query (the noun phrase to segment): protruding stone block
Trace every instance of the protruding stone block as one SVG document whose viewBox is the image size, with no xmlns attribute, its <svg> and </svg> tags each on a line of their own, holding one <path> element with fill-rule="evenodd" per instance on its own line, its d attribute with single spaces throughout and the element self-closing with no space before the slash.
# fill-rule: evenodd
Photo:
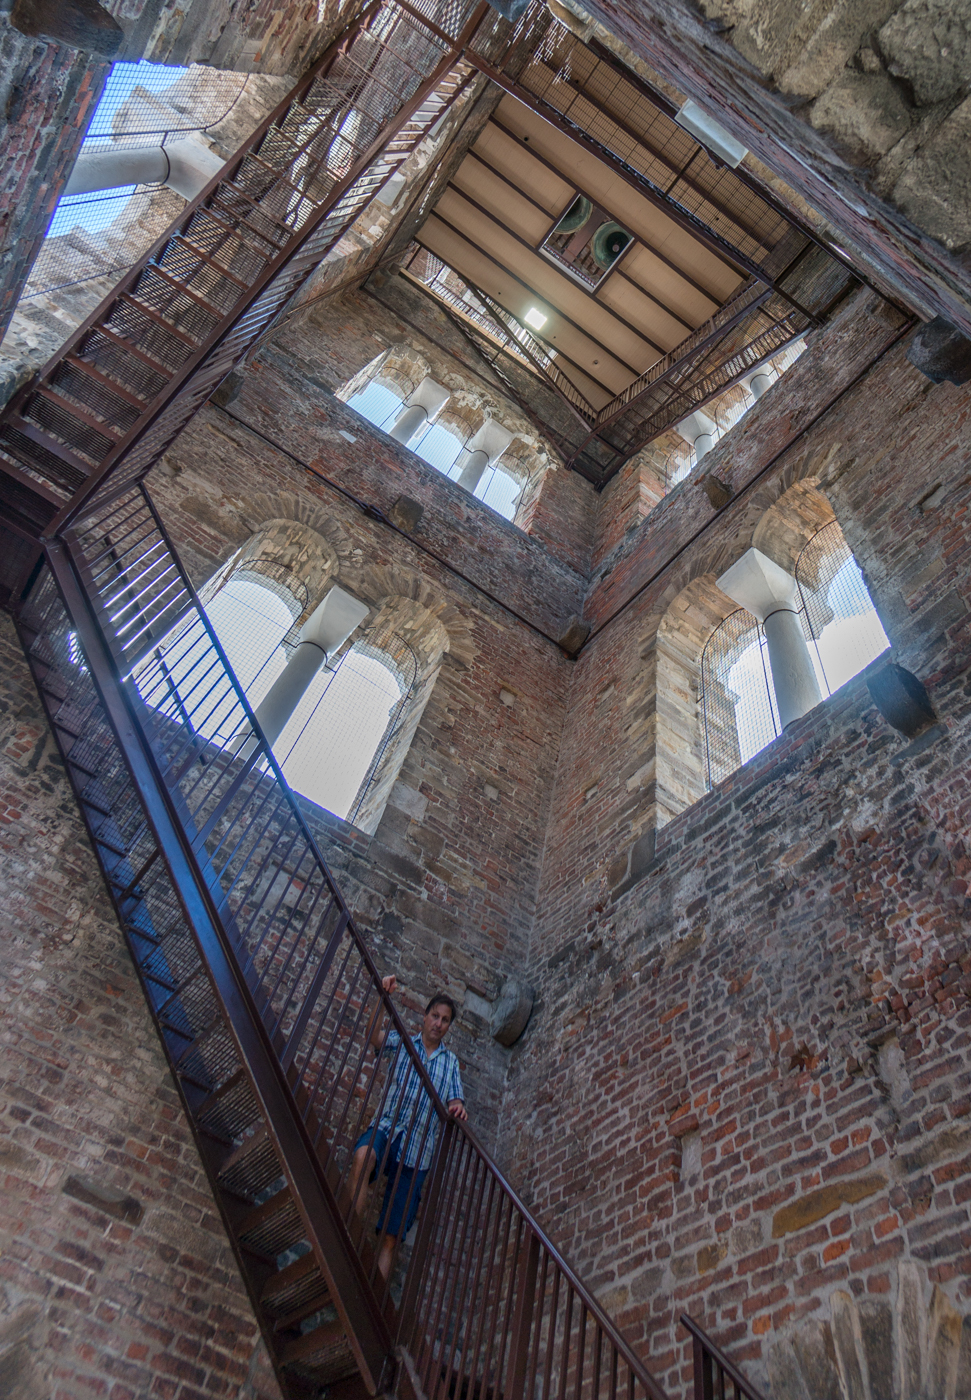
<svg viewBox="0 0 971 1400">
<path fill-rule="evenodd" d="M 592 628 L 578 616 L 572 616 L 569 621 L 566 629 L 558 639 L 559 645 L 571 656 L 575 656 L 584 644 Z"/>
<path fill-rule="evenodd" d="M 955 385 L 961 385 L 971 380 L 971 341 L 942 317 L 938 316 L 921 327 L 915 335 L 907 352 L 907 360 L 935 384 L 949 382 Z"/>
<path fill-rule="evenodd" d="M 414 531 L 420 522 L 423 514 L 423 506 L 418 502 L 407 496 L 400 496 L 395 501 L 388 513 L 390 520 L 399 528 L 409 533 Z"/>
<path fill-rule="evenodd" d="M 729 485 L 716 476 L 710 474 L 704 478 L 700 484 L 712 507 L 717 510 L 722 509 L 732 498 L 734 493 Z"/>
<path fill-rule="evenodd" d="M 504 1047 L 511 1047 L 523 1034 L 530 1017 L 535 997 L 534 988 L 515 978 L 508 978 L 503 985 L 499 998 L 494 1005 L 490 1026 L 492 1037 Z"/>
<path fill-rule="evenodd" d="M 911 739 L 932 724 L 936 716 L 925 688 L 919 678 L 898 664 L 890 662 L 867 679 L 867 687 L 873 700 L 880 712 L 890 725 Z"/>
<path fill-rule="evenodd" d="M 212 395 L 212 402 L 219 407 L 226 407 L 236 399 L 242 390 L 245 376 L 237 370 L 232 370 L 219 385 Z"/>
<path fill-rule="evenodd" d="M 111 14 L 95 0 L 15 0 L 10 12 L 10 21 L 13 28 L 26 35 L 40 37 L 107 58 L 114 58 L 124 39 L 124 31 Z"/>
<path fill-rule="evenodd" d="M 121 1221 L 131 1224 L 138 1224 L 143 1217 L 144 1211 L 142 1205 L 136 1198 L 117 1189 L 100 1183 L 85 1175 L 72 1175 L 67 1178 L 62 1188 L 63 1193 Z"/>
</svg>

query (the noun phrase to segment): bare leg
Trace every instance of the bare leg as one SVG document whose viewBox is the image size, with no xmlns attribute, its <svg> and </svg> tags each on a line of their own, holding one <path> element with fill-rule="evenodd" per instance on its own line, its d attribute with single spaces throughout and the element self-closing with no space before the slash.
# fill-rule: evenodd
<svg viewBox="0 0 971 1400">
<path fill-rule="evenodd" d="M 363 1144 L 355 1153 L 348 1185 L 355 1211 L 358 1217 L 363 1217 L 366 1209 L 368 1192 L 366 1184 L 376 1165 L 376 1154 L 373 1148 Z"/>
<path fill-rule="evenodd" d="M 387 1280 L 390 1272 L 393 1254 L 397 1241 L 397 1236 L 386 1234 L 382 1237 L 378 1259 L 378 1269 L 382 1278 Z"/>
</svg>

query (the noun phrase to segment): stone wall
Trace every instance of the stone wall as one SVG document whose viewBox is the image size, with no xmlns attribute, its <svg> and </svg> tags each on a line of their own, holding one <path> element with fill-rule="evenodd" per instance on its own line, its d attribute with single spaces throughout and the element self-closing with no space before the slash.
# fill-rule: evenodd
<svg viewBox="0 0 971 1400">
<path fill-rule="evenodd" d="M 513 1180 L 529 1182 L 529 1201 L 674 1393 L 686 1377 L 687 1345 L 674 1323 L 680 1309 L 692 1313 L 774 1398 L 967 1394 L 971 1378 L 971 1294 L 966 1204 L 971 1195 L 969 948 L 971 851 L 968 847 L 971 623 L 967 390 L 933 386 L 907 364 L 898 317 L 861 296 L 704 460 L 733 494 L 717 512 L 691 475 L 614 549 L 609 577 L 594 577 L 586 612 L 596 625 L 575 666 L 550 818 L 530 974 L 542 999 L 510 1073 L 503 1142 Z M 817 483 L 833 507 L 875 599 L 897 659 L 927 683 L 938 721 L 913 741 L 889 727 L 858 676 L 715 789 L 660 827 L 656 738 L 666 704 L 689 712 L 697 697 L 667 695 L 657 633 L 670 605 L 692 581 L 712 580 L 748 547 L 761 522 L 786 544 L 772 507 L 796 482 Z M 685 638 L 703 641 L 700 613 L 684 617 Z"/>
<path fill-rule="evenodd" d="M 0 617 L 0 867 L 5 898 L 0 930 L 3 1029 L 0 1033 L 0 1169 L 4 1186 L 0 1230 L 0 1391 L 19 1400 L 51 1400 L 52 1396 L 235 1395 L 244 1400 L 279 1400 L 279 1391 L 142 994 L 9 617 Z"/>
<path fill-rule="evenodd" d="M 971 178 L 968 131 L 971 114 L 967 92 L 971 47 L 971 26 L 966 0 L 868 0 L 864 3 L 830 0 L 807 6 L 732 0 L 655 0 L 647 7 L 624 0 L 592 0 L 586 8 L 687 97 L 696 100 L 829 221 L 863 266 L 869 264 L 909 304 L 945 317 L 971 334 L 971 303 L 966 266 Z"/>
</svg>

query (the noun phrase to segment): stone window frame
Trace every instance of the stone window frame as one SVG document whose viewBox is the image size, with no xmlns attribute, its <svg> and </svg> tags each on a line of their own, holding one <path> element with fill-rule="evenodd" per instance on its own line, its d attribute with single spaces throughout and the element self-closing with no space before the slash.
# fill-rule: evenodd
<svg viewBox="0 0 971 1400">
<path fill-rule="evenodd" d="M 658 829 L 704 798 L 707 792 L 704 721 L 701 702 L 701 657 L 712 635 L 730 616 L 739 611 L 738 604 L 719 589 L 715 580 L 750 547 L 757 548 L 792 573 L 801 552 L 820 529 L 839 518 L 817 477 L 808 477 L 790 482 L 762 512 L 751 531 L 736 537 L 729 554 L 707 562 L 708 569 L 691 577 L 668 603 L 658 623 L 652 653 L 655 694 L 653 775 L 650 816 Z M 868 578 L 865 584 L 888 637 L 892 637 Z M 846 540 L 855 561 L 860 562 L 851 542 Z"/>
</svg>

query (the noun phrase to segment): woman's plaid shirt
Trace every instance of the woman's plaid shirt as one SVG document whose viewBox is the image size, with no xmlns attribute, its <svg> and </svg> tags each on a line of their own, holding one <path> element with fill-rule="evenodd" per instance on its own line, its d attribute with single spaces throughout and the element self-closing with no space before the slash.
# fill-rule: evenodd
<svg viewBox="0 0 971 1400">
<path fill-rule="evenodd" d="M 380 1131 L 388 1133 L 392 1145 L 392 1156 L 402 1158 L 405 1166 L 427 1170 L 431 1165 L 437 1133 L 437 1124 L 433 1122 L 422 1144 L 425 1127 L 432 1113 L 432 1101 L 424 1087 L 409 1055 L 401 1047 L 401 1036 L 393 1029 L 388 1032 L 383 1053 L 395 1055 L 386 1107 L 378 1125 Z M 421 1032 L 411 1038 L 419 1058 L 439 1095 L 446 1105 L 456 1099 L 465 1100 L 457 1056 L 440 1044 L 430 1056 L 426 1051 Z M 401 1140 L 406 1132 L 407 1136 L 402 1148 Z"/>
</svg>

